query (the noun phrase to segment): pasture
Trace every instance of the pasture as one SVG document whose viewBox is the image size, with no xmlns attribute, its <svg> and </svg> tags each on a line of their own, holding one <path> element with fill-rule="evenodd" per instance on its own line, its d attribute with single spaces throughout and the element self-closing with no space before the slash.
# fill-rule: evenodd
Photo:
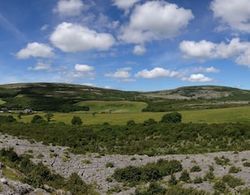
<svg viewBox="0 0 250 195">
<path fill-rule="evenodd" d="M 118 125 L 126 124 L 128 120 L 133 120 L 138 123 L 141 123 L 146 120 L 150 118 L 154 119 L 158 122 L 165 113 L 163 112 L 138 112 L 110 113 L 106 113 L 100 114 L 100 113 L 93 115 L 92 113 L 80 112 L 74 112 L 70 113 L 54 113 L 53 122 L 63 122 L 69 125 L 73 116 L 79 116 L 82 120 L 84 124 L 92 125 L 93 124 L 102 124 L 106 122 L 111 124 Z M 183 122 L 188 123 L 186 122 L 201 123 L 220 123 L 250 122 L 250 106 L 244 106 L 246 107 L 241 107 L 218 109 L 212 109 L 189 111 L 181 111 L 183 118 Z M 34 115 L 24 115 L 20 121 L 25 122 L 30 122 Z M 40 112 L 36 114 L 44 116 L 45 113 Z M 17 118 L 17 114 L 13 115 Z"/>
<path fill-rule="evenodd" d="M 143 102 L 122 101 L 83 101 L 78 103 L 77 102 L 76 106 L 83 106 L 88 107 L 90 108 L 90 112 L 108 112 L 117 113 L 136 112 L 141 112 L 142 110 L 143 109 L 147 107 L 147 104 Z"/>
</svg>

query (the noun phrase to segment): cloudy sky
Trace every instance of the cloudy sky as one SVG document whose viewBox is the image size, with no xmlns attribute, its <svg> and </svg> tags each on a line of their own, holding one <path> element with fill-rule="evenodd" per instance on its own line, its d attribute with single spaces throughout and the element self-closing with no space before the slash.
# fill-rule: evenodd
<svg viewBox="0 0 250 195">
<path fill-rule="evenodd" d="M 189 85 L 224 85 L 250 89 L 250 0 L 244 0 L 151 0 L 30 0 L 0 0 L 0 83 L 31 82 L 61 82 L 74 83 L 129 90 L 140 90 L 144 91 L 166 89 Z"/>
</svg>

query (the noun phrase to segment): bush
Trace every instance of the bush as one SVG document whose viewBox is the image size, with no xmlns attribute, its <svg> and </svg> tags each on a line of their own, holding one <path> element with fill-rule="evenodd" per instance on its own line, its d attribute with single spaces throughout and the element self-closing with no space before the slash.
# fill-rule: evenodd
<svg viewBox="0 0 250 195">
<path fill-rule="evenodd" d="M 229 173 L 237 173 L 241 171 L 241 168 L 238 168 L 234 166 L 232 166 L 231 168 L 230 166 Z"/>
<path fill-rule="evenodd" d="M 194 184 L 198 184 L 203 183 L 203 179 L 200 177 L 196 177 L 193 181 Z"/>
<path fill-rule="evenodd" d="M 114 164 L 110 162 L 108 164 L 107 162 L 105 166 L 107 167 L 105 168 L 113 168 L 114 166 Z"/>
<path fill-rule="evenodd" d="M 146 126 L 148 126 L 153 125 L 158 123 L 153 119 L 150 118 L 150 119 L 144 121 L 143 125 Z"/>
<path fill-rule="evenodd" d="M 137 189 L 136 188 L 135 195 L 165 195 L 166 191 L 167 190 L 158 184 L 156 183 L 151 183 L 147 189 L 142 191 L 141 191 Z"/>
<path fill-rule="evenodd" d="M 193 172 L 200 172 L 201 170 L 200 166 L 196 165 L 197 166 L 193 166 L 190 171 Z"/>
<path fill-rule="evenodd" d="M 250 167 L 250 162 L 244 162 L 243 165 L 245 167 Z"/>
<path fill-rule="evenodd" d="M 182 121 L 182 116 L 181 114 L 177 112 L 172 112 L 174 113 L 169 113 L 164 115 L 161 120 L 162 123 L 172 123 L 176 124 L 177 123 L 181 123 Z"/>
<path fill-rule="evenodd" d="M 241 185 L 244 185 L 244 182 L 242 180 L 231 175 L 225 175 L 224 177 L 223 175 L 222 181 L 225 183 L 227 183 L 229 187 L 234 188 Z"/>
<path fill-rule="evenodd" d="M 190 176 L 187 170 L 184 170 L 181 174 L 180 178 L 179 179 L 184 182 L 190 182 Z"/>
<path fill-rule="evenodd" d="M 178 182 L 175 176 L 172 174 L 168 182 L 170 185 L 177 185 Z"/>
<path fill-rule="evenodd" d="M 219 159 L 219 157 L 215 157 L 214 159 L 217 165 L 219 165 L 224 166 L 229 165 L 230 161 L 229 159 L 224 156 L 220 157 Z"/>
<path fill-rule="evenodd" d="M 11 123 L 16 122 L 16 119 L 11 115 L 7 115 L 9 116 L 0 116 L 0 123 Z"/>
<path fill-rule="evenodd" d="M 116 169 L 113 175 L 114 179 L 115 179 L 119 182 L 131 183 L 135 184 L 141 182 L 145 182 L 156 181 L 162 179 L 162 177 L 178 172 L 182 170 L 182 166 L 180 162 L 175 160 L 170 161 L 162 160 L 157 161 L 159 162 L 154 163 L 150 163 L 141 167 L 137 167 L 131 166 L 124 168 L 120 169 Z"/>
<path fill-rule="evenodd" d="M 134 120 L 130 120 L 127 122 L 127 126 L 132 126 L 136 125 L 135 121 Z"/>
<path fill-rule="evenodd" d="M 36 115 L 32 118 L 31 123 L 36 124 L 46 123 L 45 122 L 45 121 L 40 115 Z"/>
<path fill-rule="evenodd" d="M 221 181 L 217 181 L 216 183 L 215 181 L 214 187 L 213 185 L 214 190 L 220 192 L 220 193 L 224 193 L 226 190 L 226 184 L 225 183 Z"/>
<path fill-rule="evenodd" d="M 74 116 L 71 121 L 71 124 L 74 125 L 78 125 L 78 126 L 82 125 L 82 121 L 80 117 Z"/>
</svg>

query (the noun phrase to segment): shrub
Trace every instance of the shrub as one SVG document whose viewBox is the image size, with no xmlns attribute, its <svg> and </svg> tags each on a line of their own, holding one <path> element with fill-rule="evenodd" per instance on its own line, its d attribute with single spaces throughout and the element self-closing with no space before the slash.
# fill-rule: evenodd
<svg viewBox="0 0 250 195">
<path fill-rule="evenodd" d="M 164 160 L 160 160 L 155 163 L 150 163 L 141 167 L 137 167 L 131 166 L 124 168 L 120 169 L 116 169 L 113 175 L 114 179 L 115 179 L 119 182 L 135 183 L 142 182 L 147 182 L 154 181 L 162 179 L 162 177 L 178 172 L 182 170 L 182 166 L 180 162 L 175 160 L 169 161 Z"/>
<path fill-rule="evenodd" d="M 45 117 L 48 123 L 49 122 L 50 122 L 54 116 L 52 113 L 47 113 L 46 112 Z"/>
<path fill-rule="evenodd" d="M 241 168 L 238 168 L 234 166 L 232 166 L 231 168 L 230 166 L 229 173 L 237 173 L 241 171 Z"/>
<path fill-rule="evenodd" d="M 228 186 L 231 186 L 229 187 L 234 188 L 241 185 L 244 185 L 244 182 L 242 180 L 231 175 L 225 175 L 224 177 L 223 175 L 222 181 L 228 184 Z"/>
<path fill-rule="evenodd" d="M 113 168 L 114 166 L 114 164 L 110 162 L 108 164 L 107 162 L 105 166 L 107 167 L 105 168 Z"/>
<path fill-rule="evenodd" d="M 250 167 L 250 162 L 244 162 L 243 165 L 245 167 Z"/>
<path fill-rule="evenodd" d="M 78 125 L 78 126 L 82 125 L 82 121 L 80 117 L 76 116 L 74 116 L 71 121 L 71 124 L 74 125 Z"/>
<path fill-rule="evenodd" d="M 170 185 L 177 185 L 178 182 L 175 176 L 172 174 L 168 182 Z"/>
<path fill-rule="evenodd" d="M 135 121 L 134 120 L 130 120 L 127 122 L 127 126 L 132 126 L 136 125 Z"/>
<path fill-rule="evenodd" d="M 135 195 L 165 195 L 166 191 L 167 190 L 158 184 L 156 183 L 150 183 L 149 187 L 145 190 L 141 191 L 137 189 L 136 188 Z"/>
<path fill-rule="evenodd" d="M 144 126 L 148 126 L 153 125 L 158 123 L 153 119 L 147 119 L 149 120 L 145 120 L 143 124 Z"/>
<path fill-rule="evenodd" d="M 169 113 L 164 115 L 161 120 L 162 123 L 172 123 L 176 124 L 177 123 L 181 123 L 182 121 L 182 116 L 181 114 L 177 112 L 172 112 L 174 113 Z"/>
<path fill-rule="evenodd" d="M 229 165 L 230 160 L 224 156 L 220 157 L 219 159 L 219 157 L 215 157 L 214 159 L 217 165 L 219 165 L 224 166 Z"/>
<path fill-rule="evenodd" d="M 203 179 L 200 177 L 196 177 L 193 181 L 194 184 L 199 184 L 203 182 Z"/>
<path fill-rule="evenodd" d="M 16 122 L 16 119 L 11 115 L 7 115 L 9 116 L 0 116 L 0 123 L 12 123 Z"/>
<path fill-rule="evenodd" d="M 224 193 L 226 189 L 226 184 L 225 183 L 221 181 L 217 181 L 216 183 L 215 181 L 214 187 L 213 185 L 214 190 L 219 192 Z"/>
<path fill-rule="evenodd" d="M 184 182 L 190 182 L 190 176 L 187 170 L 184 170 L 181 174 L 180 178 L 179 179 Z"/>
<path fill-rule="evenodd" d="M 45 121 L 40 115 L 36 115 L 32 118 L 31 123 L 36 124 L 46 123 L 45 122 Z"/>
<path fill-rule="evenodd" d="M 201 170 L 200 166 L 196 165 L 197 166 L 193 166 L 190 171 L 193 172 L 200 172 Z"/>
<path fill-rule="evenodd" d="M 205 182 L 206 181 L 209 180 L 210 181 L 214 179 L 215 177 L 214 173 L 212 173 L 214 172 L 210 170 L 209 173 L 208 171 L 204 177 Z"/>
</svg>

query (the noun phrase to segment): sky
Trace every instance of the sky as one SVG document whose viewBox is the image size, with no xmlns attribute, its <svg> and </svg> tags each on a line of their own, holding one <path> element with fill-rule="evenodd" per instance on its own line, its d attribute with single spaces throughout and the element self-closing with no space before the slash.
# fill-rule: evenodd
<svg viewBox="0 0 250 195">
<path fill-rule="evenodd" d="M 0 83 L 52 82 L 71 83 L 125 90 L 149 91 L 174 88 L 182 86 L 205 85 L 222 85 L 250 89 L 250 0 L 244 0 L 128 0 L 0 0 Z"/>
</svg>

